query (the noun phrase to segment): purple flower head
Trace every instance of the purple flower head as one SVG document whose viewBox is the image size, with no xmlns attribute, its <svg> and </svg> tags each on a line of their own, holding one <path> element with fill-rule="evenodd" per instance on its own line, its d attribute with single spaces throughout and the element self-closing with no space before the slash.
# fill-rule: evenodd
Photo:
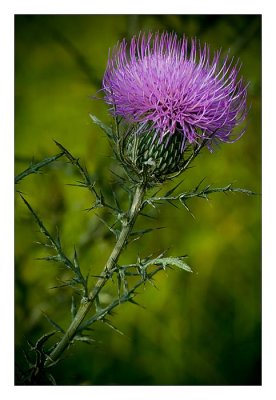
<svg viewBox="0 0 276 400">
<path fill-rule="evenodd" d="M 161 141 L 177 132 L 182 133 L 182 151 L 187 143 L 194 144 L 205 138 L 210 138 L 209 147 L 212 141 L 232 142 L 238 139 L 245 130 L 240 131 L 236 138 L 231 137 L 232 130 L 245 119 L 247 108 L 246 104 L 247 90 L 242 79 L 237 78 L 240 68 L 240 63 L 234 64 L 228 55 L 221 60 L 220 51 L 215 52 L 211 58 L 209 48 L 205 43 L 203 47 L 195 38 L 188 41 L 185 37 L 178 39 L 176 34 L 163 33 L 154 35 L 150 34 L 132 38 L 129 47 L 125 39 L 117 44 L 110 55 L 103 80 L 103 88 L 105 95 L 105 101 L 112 106 L 112 112 L 116 115 L 124 117 L 130 123 L 151 123 Z"/>
</svg>

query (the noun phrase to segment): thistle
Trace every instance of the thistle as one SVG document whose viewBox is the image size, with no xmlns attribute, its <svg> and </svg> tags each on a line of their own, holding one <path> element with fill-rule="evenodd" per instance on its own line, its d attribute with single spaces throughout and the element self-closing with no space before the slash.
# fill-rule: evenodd
<svg viewBox="0 0 276 400">
<path fill-rule="evenodd" d="M 193 38 L 190 42 L 185 38 L 179 39 L 173 34 L 164 33 L 160 35 L 141 35 L 132 39 L 129 46 L 125 40 L 118 44 L 110 54 L 103 80 L 104 98 L 114 118 L 114 123 L 112 127 L 107 126 L 91 114 L 92 119 L 107 135 L 125 174 L 120 181 L 131 197 L 127 210 L 121 210 L 116 196 L 113 204 L 109 203 L 78 159 L 60 144 L 56 143 L 61 152 L 29 168 L 16 177 L 16 183 L 59 158 L 64 157 L 76 167 L 82 178 L 76 185 L 88 189 L 94 197 L 94 202 L 90 210 L 105 207 L 113 216 L 112 223 L 104 221 L 108 228 L 115 236 L 116 242 L 96 283 L 92 286 L 88 276 L 83 276 L 75 249 L 73 261 L 64 252 L 60 238 L 52 237 L 45 225 L 25 198 L 23 200 L 47 240 L 46 246 L 56 253 L 44 259 L 59 262 L 72 272 L 72 278 L 67 283 L 83 296 L 78 304 L 72 303 L 72 321 L 66 330 L 50 319 L 49 320 L 62 337 L 54 345 L 47 349 L 44 344 L 55 332 L 42 337 L 32 349 L 37 353 L 37 361 L 21 379 L 29 383 L 41 382 L 45 372 L 49 379 L 48 370 L 59 361 L 68 347 L 79 340 L 87 342 L 92 341 L 84 332 L 99 319 L 113 328 L 107 317 L 114 308 L 127 301 L 134 303 L 138 288 L 152 280 L 155 274 L 169 266 L 174 266 L 186 271 L 192 272 L 183 257 L 165 257 L 163 253 L 155 257 L 138 258 L 132 264 L 120 265 L 120 256 L 126 245 L 130 243 L 130 235 L 138 239 L 147 231 L 133 232 L 136 219 L 148 205 L 155 206 L 163 202 L 179 202 L 187 209 L 187 201 L 194 197 L 208 198 L 210 194 L 217 192 L 238 192 L 249 194 L 254 192 L 229 185 L 222 188 L 196 185 L 193 189 L 174 194 L 179 185 L 159 196 L 148 194 L 148 189 L 176 176 L 185 171 L 205 145 L 211 150 L 216 142 L 235 142 L 245 131 L 241 128 L 234 137 L 233 129 L 244 121 L 247 113 L 246 101 L 247 91 L 242 79 L 238 77 L 240 65 L 227 57 L 221 60 L 220 52 L 215 52 L 213 58 L 207 45 L 202 46 Z M 107 283 L 117 277 L 117 295 L 106 307 L 101 306 L 99 295 Z"/>
<path fill-rule="evenodd" d="M 103 88 L 105 95 L 105 100 L 111 107 L 112 114 L 122 117 L 129 122 L 141 124 L 151 123 L 154 137 L 167 144 L 173 136 L 179 133 L 182 139 L 182 152 L 190 144 L 198 144 L 207 138 L 209 149 L 214 142 L 232 142 L 238 139 L 245 130 L 241 129 L 236 138 L 232 134 L 233 129 L 244 121 L 247 113 L 246 101 L 247 95 L 247 90 L 242 78 L 237 78 L 241 64 L 226 56 L 223 60 L 218 50 L 211 58 L 209 46 L 203 46 L 195 39 L 189 40 L 184 37 L 179 40 L 175 34 L 164 33 L 160 35 L 145 34 L 132 38 L 129 47 L 125 39 L 115 47 L 109 57 L 108 63 L 103 80 Z"/>
</svg>

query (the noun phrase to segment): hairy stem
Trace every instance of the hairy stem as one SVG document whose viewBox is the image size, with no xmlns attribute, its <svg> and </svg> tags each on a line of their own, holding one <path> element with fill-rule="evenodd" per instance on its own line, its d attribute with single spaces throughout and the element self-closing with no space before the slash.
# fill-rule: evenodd
<svg viewBox="0 0 276 400">
<path fill-rule="evenodd" d="M 48 357 L 45 363 L 45 367 L 47 367 L 59 360 L 59 359 L 71 342 L 78 330 L 81 324 L 90 310 L 93 303 L 99 293 L 110 277 L 109 273 L 116 264 L 130 234 L 136 219 L 141 209 L 142 204 L 145 192 L 145 188 L 143 184 L 136 187 L 136 189 L 133 198 L 126 217 L 122 222 L 122 228 L 118 239 L 98 280 L 93 288 L 88 294 L 87 298 L 83 298 L 77 313 L 74 319 L 62 338 L 55 348 Z"/>
</svg>

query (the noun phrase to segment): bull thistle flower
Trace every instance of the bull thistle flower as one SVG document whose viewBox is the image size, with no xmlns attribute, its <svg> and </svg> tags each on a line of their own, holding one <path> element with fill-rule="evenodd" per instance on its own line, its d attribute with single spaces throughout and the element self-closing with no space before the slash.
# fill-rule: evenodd
<svg viewBox="0 0 276 400">
<path fill-rule="evenodd" d="M 205 43 L 202 47 L 197 39 L 178 39 L 176 34 L 166 33 L 153 35 L 150 33 L 132 37 L 129 47 L 126 40 L 117 44 L 110 54 L 103 80 L 103 88 L 106 103 L 110 105 L 113 115 L 121 117 L 128 123 L 132 124 L 134 128 L 128 129 L 127 154 L 138 171 L 146 171 L 159 180 L 181 169 L 183 165 L 183 153 L 187 149 L 203 143 L 211 150 L 214 144 L 220 142 L 230 143 L 239 139 L 244 132 L 244 128 L 233 137 L 232 130 L 244 121 L 247 113 L 247 87 L 238 76 L 241 64 L 229 58 L 229 53 L 223 60 L 220 51 L 216 51 L 211 58 L 210 49 Z"/>
</svg>

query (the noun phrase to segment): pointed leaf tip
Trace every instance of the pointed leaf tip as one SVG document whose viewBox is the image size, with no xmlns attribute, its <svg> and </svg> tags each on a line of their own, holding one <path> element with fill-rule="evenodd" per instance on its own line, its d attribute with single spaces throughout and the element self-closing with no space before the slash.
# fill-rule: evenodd
<svg viewBox="0 0 276 400">
<path fill-rule="evenodd" d="M 89 115 L 93 122 L 97 125 L 105 132 L 109 139 L 113 139 L 114 137 L 112 129 L 105 124 L 95 116 L 91 114 L 89 114 Z"/>
</svg>

